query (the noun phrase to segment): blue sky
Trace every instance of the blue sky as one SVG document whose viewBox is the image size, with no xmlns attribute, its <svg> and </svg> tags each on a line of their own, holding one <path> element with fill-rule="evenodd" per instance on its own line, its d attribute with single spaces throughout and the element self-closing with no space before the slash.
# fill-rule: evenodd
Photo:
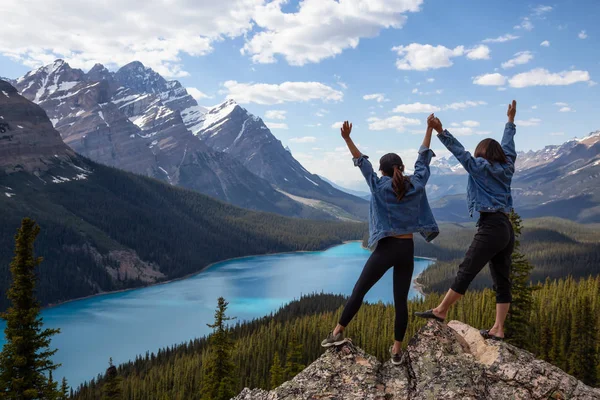
<svg viewBox="0 0 600 400">
<path fill-rule="evenodd" d="M 326 0 L 283 1 L 247 0 L 212 1 L 166 0 L 149 1 L 142 9 L 134 0 L 110 0 L 88 8 L 73 0 L 59 0 L 63 7 L 38 5 L 31 14 L 15 0 L 5 0 L 0 9 L 9 25 L 0 41 L 0 76 L 19 77 L 33 67 L 60 57 L 68 60 L 73 66 L 87 69 L 99 61 L 113 69 L 136 58 L 163 74 L 178 79 L 196 95 L 202 105 L 212 105 L 232 96 L 251 112 L 262 117 L 275 134 L 311 172 L 318 173 L 352 188 L 362 188 L 361 178 L 348 159 L 348 154 L 333 124 L 348 119 L 355 124 L 353 136 L 363 152 L 376 159 L 384 152 L 398 152 L 410 164 L 422 139 L 428 112 L 432 109 L 450 131 L 458 135 L 468 149 L 486 136 L 501 137 L 507 103 L 514 98 L 519 102 L 517 147 L 522 150 L 537 149 L 600 129 L 595 111 L 600 107 L 600 62 L 598 16 L 600 12 L 600 1 L 531 3 L 518 1 Z M 439 155 L 446 154 L 434 137 L 433 147 Z"/>
</svg>

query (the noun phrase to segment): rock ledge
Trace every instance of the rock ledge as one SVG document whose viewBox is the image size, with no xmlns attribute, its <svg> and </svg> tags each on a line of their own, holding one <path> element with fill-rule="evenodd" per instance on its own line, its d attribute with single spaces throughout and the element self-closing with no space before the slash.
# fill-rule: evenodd
<svg viewBox="0 0 600 400">
<path fill-rule="evenodd" d="M 428 399 L 543 399 L 593 400 L 600 399 L 600 390 L 589 387 L 558 368 L 544 361 L 536 359 L 531 353 L 508 344 L 483 339 L 476 328 L 454 320 L 446 325 L 431 321 L 420 330 L 411 340 L 404 355 L 402 364 L 396 367 L 388 361 L 382 364 L 377 359 L 351 344 L 330 349 L 293 379 L 270 391 L 245 388 L 234 400 L 266 400 L 327 399 L 334 400 L 383 399 L 387 400 Z"/>
</svg>

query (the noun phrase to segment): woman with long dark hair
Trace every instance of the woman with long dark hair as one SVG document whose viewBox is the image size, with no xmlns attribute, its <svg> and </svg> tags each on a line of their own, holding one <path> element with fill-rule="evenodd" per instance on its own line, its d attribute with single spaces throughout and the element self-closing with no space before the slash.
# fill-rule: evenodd
<svg viewBox="0 0 600 400">
<path fill-rule="evenodd" d="M 380 160 L 379 170 L 382 176 L 378 177 L 366 155 L 360 152 L 350 137 L 352 125 L 345 121 L 341 130 L 341 134 L 351 152 L 355 166 L 359 167 L 371 191 L 369 227 L 369 248 L 374 249 L 363 270 L 344 309 L 338 324 L 322 343 L 323 348 L 341 344 L 345 341 L 344 330 L 358 311 L 367 292 L 390 268 L 394 266 L 393 277 L 395 312 L 395 343 L 390 349 L 393 364 L 399 364 L 402 344 L 408 323 L 407 299 L 412 279 L 414 264 L 414 253 L 413 232 L 419 232 L 429 242 L 438 235 L 439 230 L 431 211 L 425 192 L 425 187 L 430 175 L 429 165 L 434 154 L 430 147 L 432 128 L 428 128 L 416 161 L 413 176 L 404 176 L 405 167 L 401 157 L 393 153 L 384 155 Z"/>
<path fill-rule="evenodd" d="M 507 119 L 501 145 L 495 139 L 485 139 L 478 144 L 473 157 L 448 131 L 443 129 L 442 124 L 438 118 L 431 119 L 428 124 L 438 132 L 438 138 L 463 166 L 469 174 L 467 194 L 470 216 L 475 212 L 479 212 L 478 230 L 460 266 L 454 282 L 441 303 L 435 308 L 415 315 L 444 322 L 450 307 L 464 295 L 471 282 L 488 262 L 496 293 L 496 320 L 492 329 L 479 331 L 486 339 L 504 340 L 504 323 L 512 301 L 510 276 L 511 268 L 511 258 L 514 247 L 515 237 L 509 215 L 513 207 L 511 192 L 511 183 L 515 168 L 516 152 L 514 138 L 516 131 L 514 120 L 516 113 L 516 100 L 508 105 Z"/>
</svg>

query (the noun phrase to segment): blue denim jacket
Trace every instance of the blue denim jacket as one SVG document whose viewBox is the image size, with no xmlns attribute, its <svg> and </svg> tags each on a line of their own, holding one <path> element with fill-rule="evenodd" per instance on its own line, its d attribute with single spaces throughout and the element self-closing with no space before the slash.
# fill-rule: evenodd
<svg viewBox="0 0 600 400">
<path fill-rule="evenodd" d="M 498 163 L 492 163 L 481 157 L 475 158 L 463 147 L 461 143 L 446 130 L 437 136 L 444 145 L 457 159 L 463 166 L 469 174 L 467 191 L 468 207 L 471 217 L 474 211 L 481 212 L 499 212 L 510 213 L 513 208 L 513 201 L 511 193 L 511 183 L 515 170 L 515 161 L 517 156 L 514 139 L 516 132 L 516 127 L 514 123 L 508 122 L 505 127 L 504 133 L 501 144 L 508 161 L 506 164 Z"/>
<path fill-rule="evenodd" d="M 359 167 L 366 180 L 372 194 L 370 204 L 369 236 L 368 247 L 374 249 L 381 238 L 418 232 L 429 242 L 439 235 L 439 229 L 434 218 L 426 196 L 425 186 L 430 176 L 430 170 L 429 166 L 432 158 L 435 155 L 431 149 L 422 146 L 419 151 L 419 155 L 415 165 L 414 175 L 410 177 L 407 190 L 402 200 L 398 201 L 392 187 L 392 178 L 384 176 L 379 179 L 366 155 L 362 155 L 358 158 L 353 159 L 355 166 Z"/>
</svg>

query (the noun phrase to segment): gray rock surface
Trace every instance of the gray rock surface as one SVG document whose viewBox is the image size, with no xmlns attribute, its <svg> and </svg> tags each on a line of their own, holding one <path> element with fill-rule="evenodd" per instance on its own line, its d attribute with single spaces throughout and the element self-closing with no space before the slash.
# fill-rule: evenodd
<svg viewBox="0 0 600 400">
<path fill-rule="evenodd" d="M 52 126 L 43 110 L 39 107 L 31 103 L 18 94 L 15 88 L 7 82 L 0 80 L 0 173 L 11 173 L 22 171 L 36 174 L 47 170 L 49 166 L 59 162 L 69 162 L 74 155 L 73 151 L 64 144 L 59 134 Z"/>
<path fill-rule="evenodd" d="M 478 330 L 458 321 L 453 321 L 445 325 L 431 321 L 418 332 L 410 342 L 404 354 L 402 365 L 394 366 L 388 360 L 383 364 L 351 343 L 327 350 L 322 356 L 294 378 L 271 391 L 244 389 L 234 400 L 261 400 L 340 399 L 354 400 L 363 399 L 399 400 L 432 399 L 517 399 L 526 400 L 557 399 L 590 400 L 600 399 L 600 390 L 589 387 L 551 364 L 537 359 L 530 353 L 508 344 L 482 339 Z"/>
</svg>

